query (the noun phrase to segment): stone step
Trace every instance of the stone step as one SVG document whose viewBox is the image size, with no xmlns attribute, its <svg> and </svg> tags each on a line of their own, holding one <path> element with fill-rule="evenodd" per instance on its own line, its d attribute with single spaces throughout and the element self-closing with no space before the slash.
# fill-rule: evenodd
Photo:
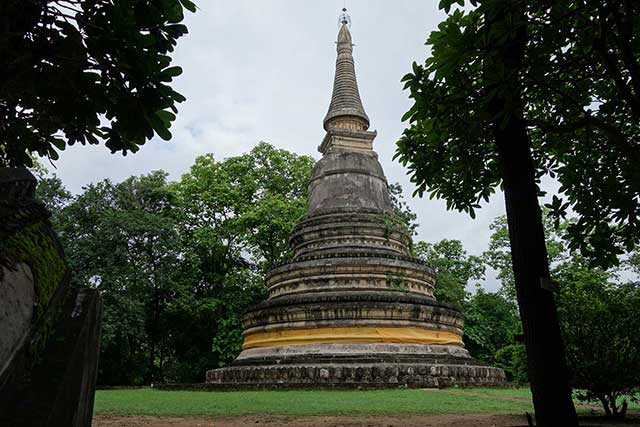
<svg viewBox="0 0 640 427">
<path fill-rule="evenodd" d="M 355 362 L 351 363 L 331 363 L 270 365 L 262 366 L 232 366 L 207 372 L 207 382 L 213 384 L 233 384 L 239 387 L 297 387 L 301 386 L 316 387 L 348 387 L 356 388 L 373 386 L 378 387 L 393 387 L 402 386 L 418 388 L 443 387 L 454 385 L 465 386 L 496 386 L 503 385 L 505 380 L 504 373 L 501 369 L 480 365 L 457 365 L 418 363 L 372 363 Z"/>
</svg>

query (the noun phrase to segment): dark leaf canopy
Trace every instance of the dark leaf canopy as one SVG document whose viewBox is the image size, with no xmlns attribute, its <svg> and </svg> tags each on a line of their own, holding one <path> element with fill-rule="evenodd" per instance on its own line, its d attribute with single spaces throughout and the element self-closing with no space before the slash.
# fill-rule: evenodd
<svg viewBox="0 0 640 427">
<path fill-rule="evenodd" d="M 29 154 L 34 153 L 55 160 L 68 144 L 103 144 L 113 152 L 135 152 L 148 140 L 157 135 L 166 140 L 172 138 L 169 129 L 177 111 L 176 104 L 186 99 L 167 84 L 182 72 L 181 67 L 171 66 L 171 56 L 178 38 L 187 33 L 187 27 L 182 24 L 184 9 L 194 12 L 196 8 L 190 0 L 79 0 L 57 1 L 27 0 L 6 0 L 0 3 L 0 157 L 0 166 L 31 166 Z"/>
<path fill-rule="evenodd" d="M 415 104 L 403 117 L 409 124 L 398 144 L 396 157 L 409 168 L 417 193 L 446 199 L 448 208 L 467 212 L 473 217 L 477 208 L 501 185 L 501 176 L 491 123 L 503 123 L 515 112 L 521 112 L 527 121 L 538 183 L 545 175 L 558 181 L 559 189 L 548 207 L 557 220 L 574 211 L 578 219 L 569 226 L 570 245 L 597 264 L 605 266 L 616 264 L 618 255 L 640 243 L 640 101 L 640 2 L 600 0 L 525 1 L 527 42 L 524 61 L 517 75 L 509 75 L 490 65 L 516 28 L 508 25 L 486 25 L 494 17 L 500 0 L 479 1 L 476 8 L 465 12 L 454 7 L 462 1 L 442 0 L 440 4 L 450 15 L 426 41 L 432 52 L 423 65 L 413 63 L 413 70 L 402 79 Z M 488 105 L 498 96 L 509 99 L 512 94 L 518 94 L 496 118 Z"/>
</svg>

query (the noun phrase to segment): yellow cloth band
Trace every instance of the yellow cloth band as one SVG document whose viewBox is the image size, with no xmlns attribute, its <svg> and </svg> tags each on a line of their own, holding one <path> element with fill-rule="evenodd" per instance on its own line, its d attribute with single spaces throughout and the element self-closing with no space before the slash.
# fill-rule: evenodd
<svg viewBox="0 0 640 427">
<path fill-rule="evenodd" d="M 394 343 L 417 344 L 462 344 L 462 336 L 453 332 L 412 327 L 326 327 L 322 328 L 292 329 L 270 332 L 263 332 L 250 334 L 244 337 L 243 349 L 263 347 L 328 343 Z"/>
</svg>

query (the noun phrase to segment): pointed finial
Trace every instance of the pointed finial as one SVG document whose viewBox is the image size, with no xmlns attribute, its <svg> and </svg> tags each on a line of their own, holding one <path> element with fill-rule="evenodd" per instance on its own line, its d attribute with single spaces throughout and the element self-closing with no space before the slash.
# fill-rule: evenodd
<svg viewBox="0 0 640 427">
<path fill-rule="evenodd" d="M 350 25 L 351 23 L 351 16 L 346 13 L 347 11 L 346 7 L 343 7 L 342 12 L 339 17 L 339 23 L 343 25 Z"/>
<path fill-rule="evenodd" d="M 364 110 L 357 86 L 353 56 L 353 48 L 352 37 L 349 29 L 350 17 L 346 13 L 345 7 L 339 21 L 340 25 L 336 43 L 337 56 L 335 76 L 332 97 L 329 109 L 323 123 L 326 131 L 332 128 L 346 128 L 366 131 L 369 126 L 369 119 Z"/>
</svg>

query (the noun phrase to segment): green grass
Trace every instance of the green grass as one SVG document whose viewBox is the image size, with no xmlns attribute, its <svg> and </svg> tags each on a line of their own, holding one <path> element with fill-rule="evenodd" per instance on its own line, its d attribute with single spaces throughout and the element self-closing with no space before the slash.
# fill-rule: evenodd
<svg viewBox="0 0 640 427">
<path fill-rule="evenodd" d="M 531 389 L 527 387 L 522 388 L 514 388 L 508 389 L 494 388 L 460 389 L 460 391 L 466 391 L 485 394 L 490 396 L 505 397 L 514 397 L 520 399 L 531 399 Z M 599 400 L 594 400 L 587 402 L 577 400 L 574 402 L 578 405 L 593 405 L 599 407 L 601 404 Z M 635 411 L 640 410 L 640 402 L 633 402 L 626 397 L 629 409 Z M 622 402 L 625 398 L 618 398 L 618 405 L 622 405 Z"/>
<path fill-rule="evenodd" d="M 509 389 L 454 389 L 445 390 L 413 390 L 407 389 L 364 391 L 250 391 L 216 392 L 166 391 L 145 389 L 100 390 L 96 392 L 95 413 L 101 415 L 205 416 L 217 417 L 262 414 L 305 416 L 341 415 L 360 416 L 428 414 L 498 413 L 522 414 L 526 411 L 532 412 L 531 395 L 529 388 Z M 630 402 L 629 409 L 638 410 L 640 405 Z M 524 401 L 511 401 L 507 398 L 528 399 Z M 580 413 L 591 412 L 584 408 L 579 408 Z"/>
<path fill-rule="evenodd" d="M 487 395 L 501 397 L 509 397 L 531 399 L 531 393 L 530 389 L 525 387 L 526 388 L 504 389 L 460 389 L 460 391 L 467 391 L 477 393 L 481 393 Z M 632 410 L 640 410 L 640 402 L 636 402 L 630 401 L 627 397 L 628 408 Z M 597 400 L 586 402 L 575 400 L 576 404 L 588 404 L 600 407 L 601 402 Z M 622 404 L 623 398 L 618 398 L 618 404 Z M 640 398 L 640 394 L 636 397 Z"/>
<path fill-rule="evenodd" d="M 148 389 L 126 389 L 124 390 L 100 390 L 96 393 L 95 414 L 104 415 L 209 416 L 215 417 L 260 414 L 273 414 L 302 416 L 321 415 L 338 415 L 361 416 L 420 414 L 507 413 L 521 414 L 525 411 L 533 411 L 529 402 L 517 402 L 465 395 L 455 391 L 437 390 L 430 391 L 420 390 L 333 391 L 264 391 L 218 392 L 163 391 Z"/>
<path fill-rule="evenodd" d="M 465 391 L 484 394 L 492 396 L 502 397 L 531 399 L 531 393 L 530 388 L 527 387 L 523 388 L 486 388 L 464 389 L 458 389 L 461 391 Z"/>
</svg>

